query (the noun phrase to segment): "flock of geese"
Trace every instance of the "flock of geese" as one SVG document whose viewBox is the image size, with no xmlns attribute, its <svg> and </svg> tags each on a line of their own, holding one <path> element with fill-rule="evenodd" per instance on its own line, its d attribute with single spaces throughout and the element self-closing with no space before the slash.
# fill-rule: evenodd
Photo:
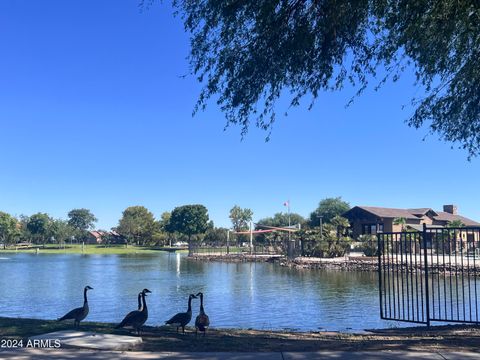
<svg viewBox="0 0 480 360">
<path fill-rule="evenodd" d="M 204 309 L 203 304 L 203 293 L 200 292 L 195 295 L 190 293 L 188 300 L 188 307 L 186 312 L 181 312 L 176 314 L 164 323 L 176 327 L 177 333 L 178 333 L 180 326 L 182 329 L 182 333 L 185 333 L 185 326 L 192 320 L 192 310 L 191 306 L 192 300 L 200 297 L 200 309 L 199 314 L 196 318 L 195 323 L 196 335 L 199 330 L 205 337 L 206 331 L 210 324 L 209 318 Z M 129 327 L 134 329 L 140 336 L 142 327 L 148 318 L 148 310 L 145 298 L 151 291 L 145 288 L 138 295 L 138 309 L 130 312 L 124 318 L 115 328 L 124 328 Z M 84 291 L 84 301 L 83 306 L 74 309 L 70 311 L 62 317 L 58 319 L 58 321 L 69 320 L 74 320 L 74 326 L 78 328 L 81 321 L 87 317 L 89 310 L 87 295 L 87 290 L 93 290 L 93 288 L 89 286 L 85 286 Z"/>
</svg>

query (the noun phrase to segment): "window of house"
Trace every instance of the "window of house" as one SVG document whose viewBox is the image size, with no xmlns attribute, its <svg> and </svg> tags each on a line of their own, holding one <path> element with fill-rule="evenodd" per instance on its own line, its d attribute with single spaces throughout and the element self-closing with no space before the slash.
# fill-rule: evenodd
<svg viewBox="0 0 480 360">
<path fill-rule="evenodd" d="M 376 234 L 377 232 L 377 224 L 363 224 L 362 229 L 362 234 Z M 382 224 L 384 223 L 380 223 L 379 225 L 378 223 L 378 232 L 383 232 L 384 225 Z"/>
</svg>

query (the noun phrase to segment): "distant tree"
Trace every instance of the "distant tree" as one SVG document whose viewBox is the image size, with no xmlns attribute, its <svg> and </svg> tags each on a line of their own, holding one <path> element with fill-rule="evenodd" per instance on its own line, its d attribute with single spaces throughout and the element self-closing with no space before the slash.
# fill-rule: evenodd
<svg viewBox="0 0 480 360">
<path fill-rule="evenodd" d="M 164 234 L 169 246 L 172 246 L 177 240 L 178 235 L 170 220 L 171 218 L 171 212 L 165 212 L 161 214 L 161 219 L 159 220 L 159 224 L 161 232 Z"/>
<path fill-rule="evenodd" d="M 18 222 L 19 240 L 27 242 L 31 241 L 32 235 L 29 231 L 27 227 L 27 225 L 29 221 L 29 216 L 21 214 L 18 218 Z"/>
<path fill-rule="evenodd" d="M 230 211 L 229 219 L 231 219 L 232 225 L 234 231 L 241 231 L 249 229 L 249 224 L 252 219 L 253 215 L 253 210 L 246 208 L 243 209 L 236 204 Z"/>
<path fill-rule="evenodd" d="M 230 217 L 232 224 L 232 228 L 234 232 L 240 232 L 248 230 L 250 227 L 250 222 L 252 221 L 253 213 L 251 209 L 246 208 L 242 209 L 240 206 L 236 205 L 230 210 L 229 218 Z M 247 236 L 245 235 L 239 234 L 235 236 L 238 245 L 247 240 Z"/>
<path fill-rule="evenodd" d="M 176 231 L 187 236 L 188 237 L 189 253 L 190 257 L 193 253 L 192 235 L 204 234 L 209 226 L 209 220 L 208 211 L 206 207 L 202 205 L 185 205 L 183 206 L 177 207 L 172 211 L 170 221 L 170 230 Z"/>
<path fill-rule="evenodd" d="M 61 219 L 51 219 L 47 231 L 48 237 L 53 238 L 53 242 L 54 241 L 59 244 L 65 243 L 67 239 L 71 238 L 74 233 L 74 229 L 69 225 L 68 221 Z"/>
<path fill-rule="evenodd" d="M 448 222 L 447 225 L 447 227 L 452 228 L 460 228 L 465 227 L 465 225 L 462 221 L 457 219 L 458 220 L 453 220 Z"/>
<path fill-rule="evenodd" d="M 463 245 L 462 238 L 462 231 L 457 229 L 462 228 L 466 225 L 459 219 L 447 222 L 446 228 L 443 231 L 442 235 L 440 237 L 437 233 L 433 238 L 434 248 L 439 248 L 443 246 L 445 253 L 449 254 L 453 251 L 457 251 L 462 249 Z M 457 247 L 460 246 L 460 249 Z"/>
<path fill-rule="evenodd" d="M 28 230 L 33 236 L 36 241 L 41 241 L 42 244 L 45 244 L 49 234 L 50 225 L 52 220 L 46 213 L 38 213 L 29 217 L 27 225 Z"/>
<path fill-rule="evenodd" d="M 204 243 L 210 246 L 224 246 L 226 243 L 227 233 L 228 229 L 219 227 L 221 228 L 208 228 L 203 239 Z"/>
<path fill-rule="evenodd" d="M 340 216 L 344 213 L 350 209 L 350 204 L 346 202 L 341 199 L 341 197 L 334 198 L 326 198 L 320 201 L 319 205 L 315 211 L 310 214 L 310 227 L 319 226 L 319 217 L 322 216 L 323 223 L 330 223 L 335 216 Z"/>
<path fill-rule="evenodd" d="M 160 230 L 164 232 L 168 232 L 168 228 L 171 216 L 171 212 L 163 212 L 159 221 L 158 220 Z"/>
<path fill-rule="evenodd" d="M 14 236 L 18 233 L 17 221 L 14 217 L 9 214 L 4 212 L 0 212 L 0 238 L 2 242 L 4 249 L 6 246 L 14 241 Z"/>
<path fill-rule="evenodd" d="M 280 213 L 275 213 L 273 217 L 269 217 L 260 219 L 256 224 L 255 229 L 265 229 L 265 226 L 278 227 L 288 227 L 289 221 L 289 217 L 288 213 L 278 212 Z M 288 233 L 284 231 L 277 231 L 269 233 L 259 234 L 255 236 L 255 242 L 258 243 L 271 246 L 283 246 L 282 241 L 288 238 Z M 300 228 L 303 228 L 305 223 L 305 219 L 300 215 L 296 213 L 290 213 L 290 223 L 293 227 L 299 225 Z"/>
<path fill-rule="evenodd" d="M 142 206 L 132 206 L 124 210 L 118 226 L 116 229 L 118 233 L 126 238 L 130 242 L 134 242 L 144 246 L 147 241 L 151 241 L 155 230 L 156 223 L 153 215 L 149 210 Z"/>
<path fill-rule="evenodd" d="M 94 225 L 97 221 L 97 218 L 87 209 L 81 208 L 83 209 L 75 209 L 71 210 L 68 214 L 68 219 L 69 217 L 68 223 L 75 231 L 77 237 L 84 240 L 86 238 L 88 230 L 94 229 Z"/>
<path fill-rule="evenodd" d="M 285 227 L 289 225 L 289 217 L 290 219 L 290 225 L 300 225 L 300 228 L 305 223 L 305 219 L 300 215 L 296 213 L 289 213 L 291 214 L 280 212 L 279 213 L 275 213 L 273 217 L 269 217 L 261 219 L 257 222 L 257 227 L 261 227 L 258 225 L 263 225 L 277 227 Z"/>
</svg>

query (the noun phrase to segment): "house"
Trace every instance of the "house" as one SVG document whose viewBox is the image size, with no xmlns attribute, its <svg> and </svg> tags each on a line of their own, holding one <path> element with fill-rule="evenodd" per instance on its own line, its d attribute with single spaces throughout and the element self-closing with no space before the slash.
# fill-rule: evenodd
<svg viewBox="0 0 480 360">
<path fill-rule="evenodd" d="M 443 211 L 436 211 L 430 208 L 401 209 L 363 206 L 356 206 L 343 214 L 342 216 L 348 219 L 351 225 L 352 231 L 352 236 L 355 238 L 363 234 L 375 234 L 381 232 L 398 232 L 402 231 L 402 226 L 406 226 L 419 231 L 423 228 L 423 223 L 430 227 L 443 228 L 453 221 L 458 220 L 462 222 L 465 227 L 480 227 L 480 223 L 462 216 L 458 214 L 457 206 L 453 205 L 443 205 Z M 398 225 L 394 224 L 395 220 L 399 218 L 405 219 L 405 225 Z"/>
<path fill-rule="evenodd" d="M 89 231 L 87 236 L 86 243 L 89 244 L 100 244 L 105 243 L 105 242 L 107 238 L 109 243 L 116 244 L 123 244 L 125 243 L 125 239 L 115 231 L 106 232 L 106 231 L 99 230 L 95 230 L 93 231 Z"/>
</svg>

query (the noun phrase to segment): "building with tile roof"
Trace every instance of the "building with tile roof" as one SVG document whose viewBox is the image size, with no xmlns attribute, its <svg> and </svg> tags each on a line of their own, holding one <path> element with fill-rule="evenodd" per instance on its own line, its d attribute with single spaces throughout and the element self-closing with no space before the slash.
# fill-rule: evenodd
<svg viewBox="0 0 480 360">
<path fill-rule="evenodd" d="M 459 221 L 466 227 L 480 227 L 480 223 L 465 217 L 458 214 L 458 208 L 454 205 L 443 205 L 443 211 L 436 211 L 430 208 L 399 209 L 393 208 L 362 206 L 356 206 L 351 209 L 342 215 L 349 220 L 352 228 L 352 236 L 357 239 L 359 235 L 366 234 L 375 234 L 379 232 L 400 232 L 404 226 L 410 227 L 417 230 L 423 227 L 423 223 L 430 227 L 444 227 L 454 221 Z M 405 219 L 405 225 L 396 225 L 394 220 L 400 218 Z"/>
</svg>

